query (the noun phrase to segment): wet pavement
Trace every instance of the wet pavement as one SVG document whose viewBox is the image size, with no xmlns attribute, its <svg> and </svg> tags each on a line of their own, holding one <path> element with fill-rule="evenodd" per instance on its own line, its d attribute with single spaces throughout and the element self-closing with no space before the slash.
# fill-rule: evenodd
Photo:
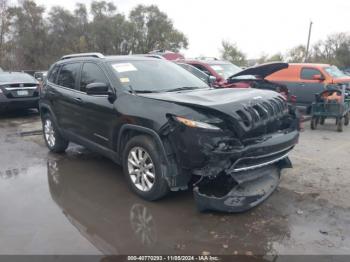
<svg viewBox="0 0 350 262">
<path fill-rule="evenodd" d="M 337 133 L 333 125 L 327 124 L 322 130 L 310 131 L 308 127 L 302 134 L 300 143 L 291 156 L 295 169 L 284 170 L 279 189 L 263 204 L 243 214 L 203 213 L 197 212 L 191 191 L 172 193 L 166 198 L 156 202 L 146 202 L 134 195 L 128 188 L 120 167 L 109 160 L 77 145 L 71 145 L 66 154 L 59 155 L 49 153 L 41 136 L 39 118 L 35 112 L 20 112 L 0 117 L 0 254 L 200 254 L 209 252 L 211 254 L 256 254 L 260 255 L 299 254 L 350 254 L 350 177 L 348 171 L 350 167 L 350 143 L 346 140 L 350 132 L 350 127 L 345 129 L 345 133 Z"/>
</svg>

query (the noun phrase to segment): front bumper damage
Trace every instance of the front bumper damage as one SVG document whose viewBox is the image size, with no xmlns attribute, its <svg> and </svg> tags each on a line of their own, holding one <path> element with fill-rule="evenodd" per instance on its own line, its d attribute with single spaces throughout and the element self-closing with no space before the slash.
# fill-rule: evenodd
<svg viewBox="0 0 350 262">
<path fill-rule="evenodd" d="M 247 106 L 239 109 L 236 117 L 226 118 L 217 113 L 207 114 L 210 123 L 216 123 L 221 129 L 216 131 L 184 126 L 169 116 L 169 124 L 163 131 L 169 142 L 169 147 L 173 150 L 177 165 L 181 167 L 181 171 L 172 173 L 173 184 L 169 184 L 171 189 L 185 188 L 186 178 L 180 174 L 191 174 L 200 179 L 193 185 L 194 197 L 200 211 L 213 210 L 227 212 L 243 212 L 259 204 L 269 197 L 279 185 L 281 169 L 291 167 L 291 163 L 287 155 L 299 141 L 299 116 L 295 109 L 287 106 L 281 102 L 270 101 L 271 108 L 278 103 L 272 111 L 268 111 L 267 102 L 262 102 L 260 106 L 266 108 L 266 112 L 271 112 L 267 115 L 260 115 L 254 118 L 254 114 L 249 115 L 250 110 Z M 256 115 L 260 112 L 258 105 L 254 107 Z M 220 123 L 216 118 L 225 120 Z"/>
<path fill-rule="evenodd" d="M 279 184 L 281 168 L 279 163 L 248 171 L 236 172 L 226 176 L 220 176 L 214 179 L 210 179 L 206 178 L 198 183 L 193 190 L 198 209 L 202 212 L 208 210 L 233 213 L 246 211 L 258 205 L 269 197 L 275 190 Z M 288 159 L 281 161 L 289 161 Z"/>
</svg>

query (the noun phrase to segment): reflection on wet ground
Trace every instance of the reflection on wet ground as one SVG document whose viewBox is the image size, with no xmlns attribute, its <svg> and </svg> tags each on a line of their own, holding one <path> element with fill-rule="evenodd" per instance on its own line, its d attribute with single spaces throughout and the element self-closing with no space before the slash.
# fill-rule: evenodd
<svg viewBox="0 0 350 262">
<path fill-rule="evenodd" d="M 205 251 L 215 254 L 253 253 L 258 254 L 300 253 L 309 252 L 317 253 L 328 252 L 349 252 L 349 239 L 345 240 L 345 231 L 348 235 L 350 230 L 345 228 L 349 221 L 344 217 L 350 210 L 331 209 L 324 203 L 315 203 L 312 198 L 302 199 L 296 194 L 284 189 L 277 192 L 266 202 L 261 206 L 243 214 L 231 215 L 216 213 L 200 213 L 196 210 L 191 191 L 175 193 L 163 200 L 152 203 L 143 201 L 129 191 L 125 183 L 121 169 L 108 160 L 87 152 L 78 154 L 72 153 L 55 160 L 48 160 L 48 178 L 51 195 L 71 223 L 96 247 L 103 253 L 110 254 L 173 254 L 179 253 L 186 254 L 200 254 Z M 298 206 L 303 206 L 305 214 L 298 214 Z"/>
<path fill-rule="evenodd" d="M 191 191 L 177 192 L 162 200 L 155 202 L 145 202 L 133 194 L 128 188 L 123 176 L 121 168 L 110 161 L 79 146 L 72 145 L 66 154 L 60 155 L 49 154 L 40 136 L 9 136 L 21 129 L 14 119 L 0 123 L 0 204 L 0 254 L 137 254 L 200 254 L 207 252 L 214 254 L 325 254 L 350 254 L 350 210 L 332 204 L 314 194 L 301 194 L 290 190 L 285 186 L 276 191 L 268 200 L 258 207 L 244 214 L 201 213 L 197 211 Z M 28 131 L 37 130 L 37 122 L 30 127 L 27 117 L 23 119 Z"/>
</svg>

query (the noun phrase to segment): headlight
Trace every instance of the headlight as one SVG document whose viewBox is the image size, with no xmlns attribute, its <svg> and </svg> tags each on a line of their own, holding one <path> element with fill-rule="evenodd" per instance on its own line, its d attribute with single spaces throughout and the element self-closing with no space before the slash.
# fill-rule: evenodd
<svg viewBox="0 0 350 262">
<path fill-rule="evenodd" d="M 207 123 L 201 122 L 196 121 L 176 116 L 178 117 L 175 117 L 179 122 L 189 127 L 195 128 L 199 128 L 213 130 L 220 130 L 220 128 L 218 127 Z"/>
</svg>

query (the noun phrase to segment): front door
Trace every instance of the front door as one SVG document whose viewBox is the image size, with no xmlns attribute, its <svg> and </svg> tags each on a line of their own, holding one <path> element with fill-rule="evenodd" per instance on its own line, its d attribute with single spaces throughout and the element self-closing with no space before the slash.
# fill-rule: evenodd
<svg viewBox="0 0 350 262">
<path fill-rule="evenodd" d="M 111 139 L 113 131 L 111 127 L 116 117 L 116 115 L 113 102 L 109 100 L 107 95 L 90 95 L 86 94 L 86 86 L 91 83 L 105 83 L 110 86 L 111 86 L 109 79 L 101 66 L 92 62 L 85 62 L 83 65 L 80 79 L 79 88 L 81 95 L 82 105 L 81 103 L 82 120 L 81 135 L 90 141 L 108 148 L 112 143 Z"/>
</svg>

